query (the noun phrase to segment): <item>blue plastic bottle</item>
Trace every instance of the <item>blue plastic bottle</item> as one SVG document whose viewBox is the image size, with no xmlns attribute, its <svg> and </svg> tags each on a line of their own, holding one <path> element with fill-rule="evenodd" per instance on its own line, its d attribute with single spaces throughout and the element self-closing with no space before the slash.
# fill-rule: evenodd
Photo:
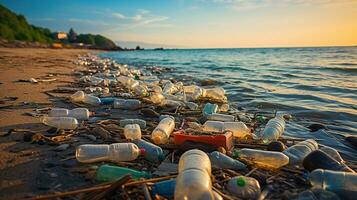
<svg viewBox="0 0 357 200">
<path fill-rule="evenodd" d="M 145 151 L 144 158 L 149 161 L 158 163 L 159 162 L 163 161 L 165 158 L 163 151 L 160 147 L 156 145 L 141 139 L 137 140 L 135 140 L 134 143 L 141 149 L 145 149 Z"/>
<path fill-rule="evenodd" d="M 103 105 L 110 105 L 114 104 L 114 100 L 117 98 L 113 97 L 106 97 L 104 98 L 100 98 L 102 106 Z"/>
<path fill-rule="evenodd" d="M 171 180 L 167 180 L 155 183 L 152 188 L 152 194 L 153 196 L 158 195 L 168 198 L 173 197 L 175 192 L 176 183 L 176 179 L 169 179 Z"/>
<path fill-rule="evenodd" d="M 205 105 L 202 112 L 203 112 L 203 115 L 206 116 L 216 113 L 218 109 L 218 105 L 216 104 L 207 103 L 206 105 L 205 103 Z"/>
</svg>

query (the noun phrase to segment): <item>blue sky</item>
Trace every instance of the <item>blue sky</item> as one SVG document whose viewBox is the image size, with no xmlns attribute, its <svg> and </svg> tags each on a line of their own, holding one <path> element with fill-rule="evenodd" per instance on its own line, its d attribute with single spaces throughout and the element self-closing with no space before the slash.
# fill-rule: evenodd
<svg viewBox="0 0 357 200">
<path fill-rule="evenodd" d="M 24 14 L 32 24 L 49 28 L 54 31 L 67 31 L 72 26 L 77 32 L 102 34 L 116 41 L 135 41 L 184 47 L 255 47 L 278 46 L 315 46 L 338 45 L 350 45 L 357 44 L 357 7 L 357 0 L 171 0 L 146 0 L 138 1 L 104 0 L 100 1 L 86 0 L 64 0 L 60 1 L 32 0 L 0 0 L 0 3 L 18 13 Z"/>
</svg>

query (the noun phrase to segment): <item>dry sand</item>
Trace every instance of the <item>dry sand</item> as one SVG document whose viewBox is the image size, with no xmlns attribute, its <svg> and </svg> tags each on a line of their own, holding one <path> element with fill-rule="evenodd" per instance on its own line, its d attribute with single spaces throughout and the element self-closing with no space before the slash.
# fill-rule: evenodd
<svg viewBox="0 0 357 200">
<path fill-rule="evenodd" d="M 37 131 L 49 129 L 39 122 L 39 118 L 25 115 L 24 113 L 29 112 L 40 105 L 40 107 L 52 107 L 51 99 L 44 92 L 55 88 L 61 85 L 65 85 L 72 81 L 74 77 L 72 73 L 76 66 L 72 62 L 78 54 L 84 54 L 90 50 L 77 50 L 71 49 L 65 50 L 43 49 L 19 48 L 0 48 L 0 147 L 0 199 L 16 199 L 31 196 L 35 194 L 52 192 L 59 189 L 63 190 L 80 187 L 87 184 L 82 182 L 84 178 L 70 172 L 73 159 L 65 162 L 58 161 L 67 156 L 53 151 L 53 147 L 46 145 L 32 144 L 28 142 L 23 142 L 23 134 L 12 134 L 9 136 L 3 136 L 9 129 L 29 129 Z M 36 84 L 25 82 L 18 82 L 19 79 L 27 80 L 31 78 L 39 79 L 46 78 L 54 78 L 58 80 L 51 82 L 43 82 Z M 4 101 L 4 97 L 17 97 L 18 99 L 14 101 Z M 31 107 L 31 102 L 39 104 Z M 6 107 L 10 105 L 14 106 Z"/>
</svg>

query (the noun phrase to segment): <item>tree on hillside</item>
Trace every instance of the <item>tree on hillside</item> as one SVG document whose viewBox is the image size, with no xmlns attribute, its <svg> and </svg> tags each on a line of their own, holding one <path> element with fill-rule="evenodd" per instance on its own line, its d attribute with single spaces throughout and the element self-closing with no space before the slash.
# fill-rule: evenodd
<svg viewBox="0 0 357 200">
<path fill-rule="evenodd" d="M 74 28 L 70 28 L 70 29 L 68 33 L 68 38 L 69 42 L 73 42 L 76 41 L 77 37 L 77 33 L 72 29 Z"/>
</svg>

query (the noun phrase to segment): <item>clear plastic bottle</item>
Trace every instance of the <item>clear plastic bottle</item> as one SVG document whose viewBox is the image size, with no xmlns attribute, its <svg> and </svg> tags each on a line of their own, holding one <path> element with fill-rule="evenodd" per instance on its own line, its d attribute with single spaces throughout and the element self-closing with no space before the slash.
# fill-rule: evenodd
<svg viewBox="0 0 357 200">
<path fill-rule="evenodd" d="M 180 107 L 185 107 L 185 104 L 184 103 L 180 101 L 172 100 L 164 99 L 161 103 L 160 105 L 162 106 L 171 107 L 177 107 L 175 108 Z"/>
<path fill-rule="evenodd" d="M 333 148 L 326 146 L 324 146 L 319 149 L 324 152 L 333 158 L 337 161 L 341 163 L 345 163 L 345 162 L 337 150 Z"/>
<path fill-rule="evenodd" d="M 84 97 L 86 94 L 82 91 L 78 91 L 76 92 L 70 96 L 70 100 L 74 102 L 82 102 L 84 98 Z"/>
<path fill-rule="evenodd" d="M 241 170 L 246 168 L 246 166 L 245 164 L 226 155 L 220 152 L 216 151 L 209 153 L 209 156 L 211 163 L 214 167 L 222 169 L 226 169 Z"/>
<path fill-rule="evenodd" d="M 119 162 L 122 161 L 131 161 L 136 159 L 140 155 L 145 153 L 145 150 L 139 149 L 137 145 L 133 143 L 115 143 L 110 145 L 102 144 L 87 144 L 78 146 L 76 150 L 76 157 L 79 162 L 86 163 L 105 161 Z"/>
<path fill-rule="evenodd" d="M 134 140 L 141 139 L 141 134 L 142 136 L 140 126 L 137 124 L 127 124 L 124 128 L 124 135 L 126 139 Z"/>
<path fill-rule="evenodd" d="M 220 87 L 215 87 L 217 88 L 204 89 L 203 92 L 202 96 L 213 100 L 224 101 L 224 102 L 227 101 L 227 97 L 225 95 L 225 91 L 224 89 Z"/>
<path fill-rule="evenodd" d="M 127 88 L 130 89 L 132 89 L 139 85 L 139 82 L 135 80 L 132 78 L 124 76 L 119 76 L 118 78 L 117 76 L 117 81 L 118 81 Z"/>
<path fill-rule="evenodd" d="M 309 179 L 313 187 L 319 188 L 334 192 L 339 195 L 342 199 L 352 200 L 356 198 L 357 192 L 357 174 L 355 173 L 335 171 L 328 170 L 316 169 L 309 174 Z"/>
<path fill-rule="evenodd" d="M 119 121 L 121 127 L 124 127 L 129 124 L 137 124 L 139 125 L 141 129 L 145 129 L 146 127 L 146 121 L 141 119 L 124 119 Z"/>
<path fill-rule="evenodd" d="M 262 139 L 264 143 L 269 143 L 269 142 L 277 140 L 283 133 L 285 129 L 285 121 L 283 117 L 283 115 L 279 115 L 274 118 L 269 120 L 264 129 L 262 135 Z"/>
<path fill-rule="evenodd" d="M 154 143 L 157 144 L 164 144 L 168 142 L 170 135 L 173 131 L 175 127 L 175 120 L 169 117 L 162 119 L 158 125 L 153 131 L 151 137 Z"/>
<path fill-rule="evenodd" d="M 207 116 L 207 119 L 213 121 L 218 121 L 229 122 L 233 122 L 235 118 L 233 115 L 229 115 L 225 114 L 213 113 L 215 114 L 211 114 Z"/>
<path fill-rule="evenodd" d="M 288 157 L 284 154 L 280 152 L 267 151 L 255 149 L 243 148 L 243 149 L 236 151 L 235 152 L 235 156 L 240 157 L 238 158 L 248 163 L 256 166 L 260 168 L 271 169 L 277 169 L 288 164 L 289 162 L 289 157 Z"/>
<path fill-rule="evenodd" d="M 315 188 L 310 189 L 299 193 L 298 197 L 293 200 L 340 200 L 340 198 L 334 193 L 326 190 Z"/>
<path fill-rule="evenodd" d="M 312 139 L 308 139 L 308 140 L 303 141 L 296 144 L 288 148 L 281 153 L 283 153 L 289 157 L 289 164 L 292 165 L 296 165 L 301 164 L 304 158 L 310 153 L 318 149 L 318 145 L 316 141 Z"/>
<path fill-rule="evenodd" d="M 210 161 L 207 155 L 203 152 L 199 150 L 195 149 L 194 150 L 190 150 L 184 153 L 181 157 L 179 163 L 179 170 L 178 168 L 179 173 L 176 180 L 175 195 L 174 194 L 175 200 L 188 199 L 192 200 L 201 199 L 215 199 L 212 190 L 212 185 L 210 176 L 211 172 L 211 166 Z"/>
<path fill-rule="evenodd" d="M 96 106 L 101 104 L 101 102 L 100 98 L 99 98 L 95 96 L 89 95 L 85 95 L 82 101 L 84 103 L 91 105 Z"/>
<path fill-rule="evenodd" d="M 231 122 L 211 121 L 206 121 L 203 126 L 203 130 L 206 131 L 217 132 L 230 131 L 232 132 L 234 137 L 239 138 L 244 138 L 249 135 L 251 135 L 250 129 L 242 122 Z"/>
<path fill-rule="evenodd" d="M 155 93 L 151 93 L 149 98 L 152 103 L 157 104 L 161 104 L 165 99 L 165 97 L 160 93 L 159 93 L 153 92 Z"/>
<path fill-rule="evenodd" d="M 257 199 L 261 192 L 261 190 L 259 182 L 255 179 L 250 177 L 240 176 L 236 176 L 231 179 L 227 184 L 227 190 L 233 194 L 241 199 Z"/>
<path fill-rule="evenodd" d="M 138 180 L 142 178 L 150 178 L 152 177 L 150 173 L 143 171 L 139 171 L 123 167 L 114 166 L 108 165 L 101 165 L 98 169 L 96 173 L 96 181 L 105 182 L 110 182 L 115 181 L 123 177 L 128 174 L 130 174 L 134 180 Z"/>
<path fill-rule="evenodd" d="M 88 109 L 86 108 L 76 108 L 71 110 L 63 108 L 52 108 L 49 113 L 49 116 L 52 117 L 73 117 L 80 120 L 85 120 L 89 119 L 90 113 Z"/>
<path fill-rule="evenodd" d="M 206 103 L 202 111 L 203 115 L 206 116 L 216 113 L 218 109 L 218 105 L 216 104 L 207 103 L 207 105 Z"/>
<path fill-rule="evenodd" d="M 173 94 L 178 92 L 182 90 L 183 84 L 182 82 L 178 82 L 174 84 L 172 82 L 168 81 L 164 86 L 163 91 L 164 94 Z"/>
<path fill-rule="evenodd" d="M 139 85 L 135 87 L 134 86 L 133 90 L 136 95 L 141 96 L 148 96 L 148 88 L 146 86 L 142 85 Z"/>
<path fill-rule="evenodd" d="M 135 110 L 141 108 L 141 101 L 136 99 L 116 99 L 114 102 L 114 108 L 124 109 L 129 110 Z"/>
<path fill-rule="evenodd" d="M 135 140 L 134 143 L 140 148 L 145 150 L 144 158 L 149 161 L 153 162 L 158 163 L 164 160 L 165 158 L 162 148 L 151 143 L 141 139 L 138 140 Z"/>
<path fill-rule="evenodd" d="M 187 107 L 191 110 L 197 110 L 199 106 L 197 106 L 199 105 L 193 102 L 185 102 L 186 106 Z"/>
<path fill-rule="evenodd" d="M 52 117 L 44 116 L 41 121 L 46 125 L 54 127 L 60 129 L 68 129 L 72 130 L 77 128 L 79 124 L 76 118 L 70 117 Z"/>
</svg>

